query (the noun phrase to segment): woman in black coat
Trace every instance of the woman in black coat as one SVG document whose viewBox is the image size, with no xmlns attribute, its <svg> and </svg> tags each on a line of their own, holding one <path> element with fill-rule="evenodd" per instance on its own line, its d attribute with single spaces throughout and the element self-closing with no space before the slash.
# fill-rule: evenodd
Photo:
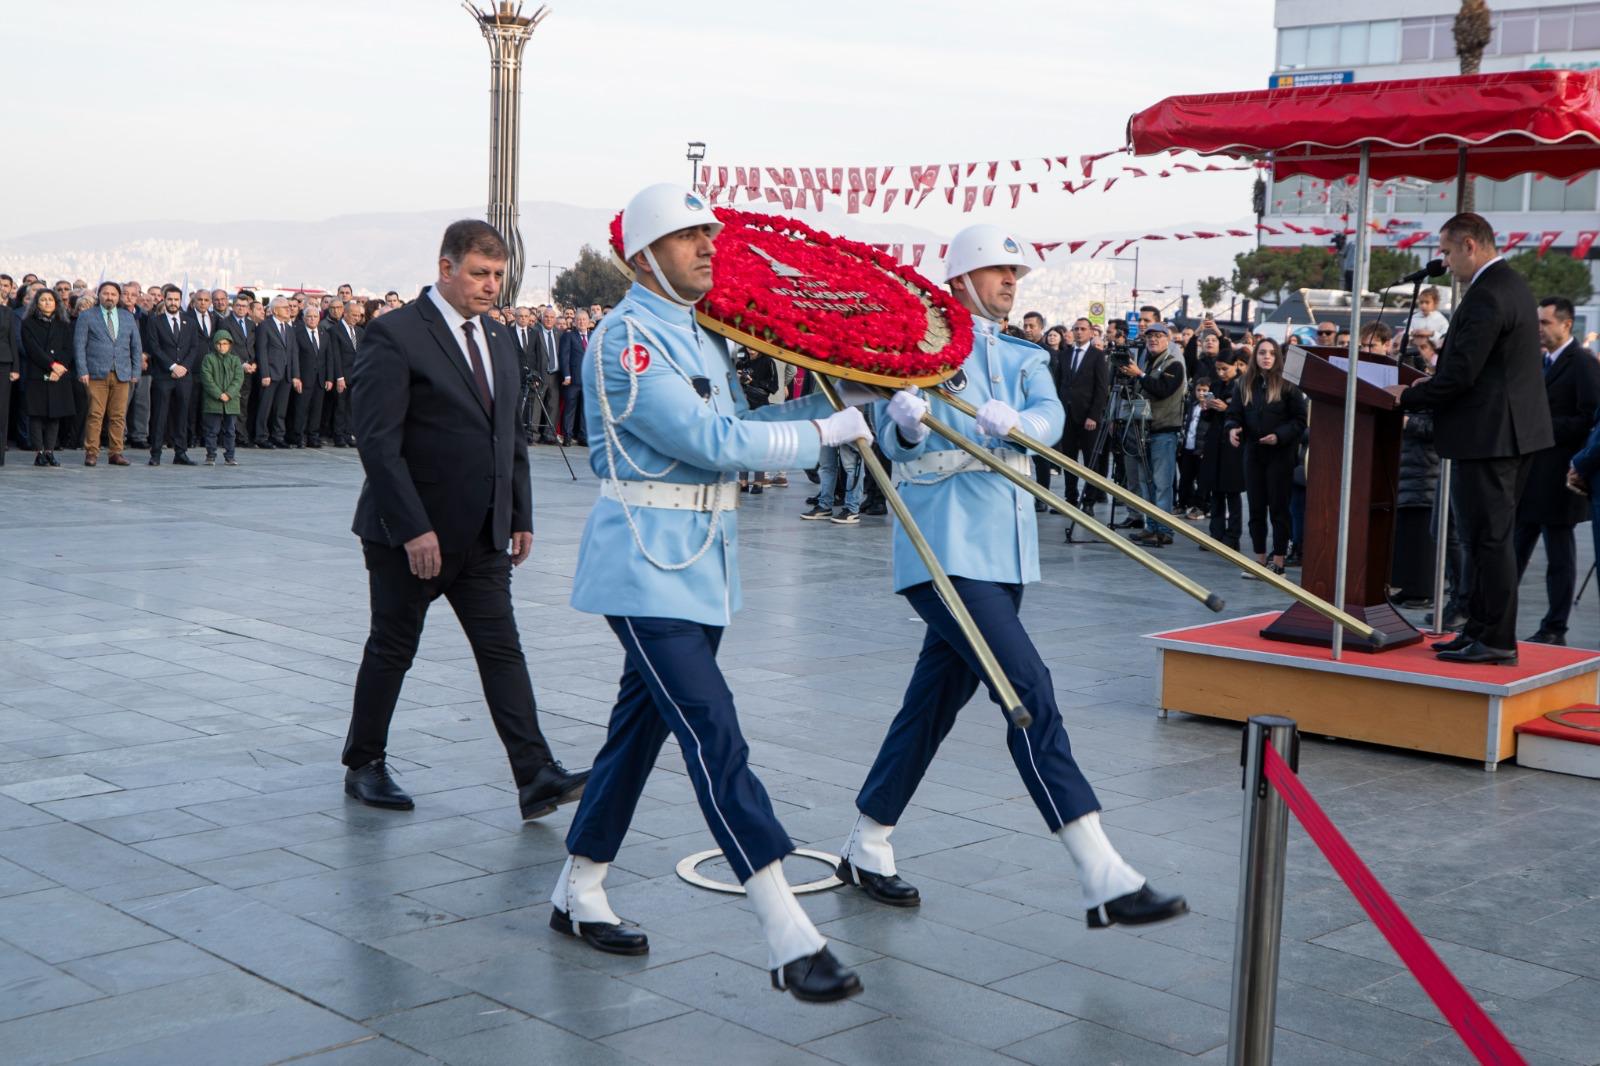
<svg viewBox="0 0 1600 1066">
<path fill-rule="evenodd" d="M 1284 380 L 1281 353 L 1277 342 L 1263 337 L 1257 343 L 1225 417 L 1231 445 L 1243 448 L 1249 511 L 1248 524 L 1257 560 L 1267 563 L 1266 524 L 1270 512 L 1273 536 L 1271 569 L 1278 574 L 1285 573 L 1285 559 L 1291 531 L 1290 498 L 1299 444 L 1307 425 L 1307 402 L 1298 387 Z"/>
<path fill-rule="evenodd" d="M 1229 445 L 1226 428 L 1226 412 L 1232 402 L 1241 373 L 1231 355 L 1217 357 L 1212 366 L 1214 376 L 1206 409 L 1201 418 L 1202 453 L 1200 467 L 1200 491 L 1210 499 L 1210 536 L 1236 550 L 1240 547 L 1243 524 L 1242 496 L 1246 488 L 1242 451 Z"/>
<path fill-rule="evenodd" d="M 72 326 L 59 312 L 55 293 L 45 288 L 39 292 L 21 327 L 21 349 L 28 382 L 26 404 L 30 425 L 30 437 L 37 450 L 35 466 L 60 466 L 54 455 L 62 424 L 74 415 L 76 407 L 72 385 L 73 343 Z"/>
</svg>

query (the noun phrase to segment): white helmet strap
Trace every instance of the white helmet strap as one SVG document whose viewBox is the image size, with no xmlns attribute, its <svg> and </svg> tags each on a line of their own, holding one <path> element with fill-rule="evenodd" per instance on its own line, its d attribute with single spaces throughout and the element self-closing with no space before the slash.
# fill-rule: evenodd
<svg viewBox="0 0 1600 1066">
<path fill-rule="evenodd" d="M 1002 316 L 995 313 L 986 306 L 977 292 L 969 273 L 963 273 L 960 277 L 964 283 L 969 300 L 980 315 L 992 321 L 999 322 Z"/>
<path fill-rule="evenodd" d="M 684 306 L 691 307 L 695 305 L 696 300 L 686 299 L 675 290 L 659 266 L 650 247 L 647 245 L 642 252 L 664 294 L 674 301 Z"/>
</svg>

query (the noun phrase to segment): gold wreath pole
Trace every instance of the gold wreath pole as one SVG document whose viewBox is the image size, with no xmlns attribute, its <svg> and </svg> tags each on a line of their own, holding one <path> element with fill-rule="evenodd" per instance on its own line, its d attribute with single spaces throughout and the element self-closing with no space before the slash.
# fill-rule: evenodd
<svg viewBox="0 0 1600 1066">
<path fill-rule="evenodd" d="M 1014 429 L 1007 436 L 1009 440 L 1043 457 L 1071 474 L 1120 500 L 1130 508 L 1150 517 L 1225 558 L 1336 624 L 1382 648 L 1386 636 L 1341 609 L 1323 600 L 1252 559 L 1182 522 L 1174 520 L 1158 507 L 1045 444 Z M 940 385 L 930 390 L 946 403 L 970 417 L 976 417 L 976 409 Z M 1124 540 L 1097 523 L 1085 528 L 1111 542 L 1118 543 Z M 949 439 L 958 443 L 966 438 L 945 426 L 940 432 Z M 937 420 L 924 419 L 933 428 Z"/>
<path fill-rule="evenodd" d="M 863 462 L 932 578 L 935 589 L 977 657 L 985 675 L 1012 724 L 1026 730 L 1032 723 L 1031 714 L 1023 705 L 943 568 L 872 449 L 870 441 L 862 440 L 857 446 Z M 829 376 L 817 374 L 818 386 L 836 412 L 844 408 Z"/>
<path fill-rule="evenodd" d="M 1216 612 L 1220 612 L 1226 605 L 1221 597 L 1139 547 L 1041 485 L 998 460 L 995 456 L 929 413 L 920 420 L 924 425 L 1053 509 L 1071 519 L 1125 555 Z"/>
</svg>

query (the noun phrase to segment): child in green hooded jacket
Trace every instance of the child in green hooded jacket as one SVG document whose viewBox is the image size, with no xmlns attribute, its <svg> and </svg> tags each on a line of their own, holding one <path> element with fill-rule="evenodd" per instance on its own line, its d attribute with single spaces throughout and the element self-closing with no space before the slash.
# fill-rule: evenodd
<svg viewBox="0 0 1600 1066">
<path fill-rule="evenodd" d="M 205 465 L 215 465 L 219 435 L 223 446 L 225 465 L 238 466 L 235 456 L 236 421 L 241 409 L 239 394 L 244 382 L 245 373 L 242 362 L 232 353 L 233 339 L 228 330 L 219 328 L 213 333 L 211 350 L 203 357 L 200 372 L 202 394 L 202 416 L 206 454 Z"/>
</svg>

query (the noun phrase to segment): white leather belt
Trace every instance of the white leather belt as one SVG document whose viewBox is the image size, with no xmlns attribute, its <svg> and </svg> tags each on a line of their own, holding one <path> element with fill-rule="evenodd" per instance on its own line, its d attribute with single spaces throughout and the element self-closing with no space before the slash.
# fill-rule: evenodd
<svg viewBox="0 0 1600 1066">
<path fill-rule="evenodd" d="M 931 452 L 912 460 L 894 463 L 894 471 L 897 481 L 909 480 L 928 475 L 948 475 L 967 472 L 993 472 L 990 467 L 960 449 L 948 449 Z M 1013 470 L 1026 476 L 1033 476 L 1032 460 L 1026 453 L 1011 449 L 983 449 Z"/>
<path fill-rule="evenodd" d="M 737 483 L 693 484 L 671 483 L 660 481 L 630 481 L 608 480 L 601 484 L 601 496 L 636 507 L 688 510 L 704 512 L 734 510 L 738 507 L 739 495 Z"/>
</svg>

